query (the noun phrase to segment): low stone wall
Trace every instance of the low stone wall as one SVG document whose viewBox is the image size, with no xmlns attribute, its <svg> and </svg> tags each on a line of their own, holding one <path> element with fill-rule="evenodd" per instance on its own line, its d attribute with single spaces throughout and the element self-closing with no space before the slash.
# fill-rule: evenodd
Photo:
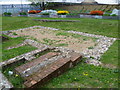
<svg viewBox="0 0 120 90">
<path fill-rule="evenodd" d="M 36 21 L 49 22 L 81 22 L 78 20 L 53 20 L 41 19 L 33 19 Z"/>
<path fill-rule="evenodd" d="M 97 47 L 96 45 L 93 49 L 89 49 L 85 50 L 82 52 L 86 58 L 87 57 L 90 61 L 93 57 L 94 60 L 100 60 L 101 57 L 108 49 L 114 42 L 115 40 L 116 42 L 116 38 L 112 38 L 100 35 L 89 34 L 81 32 L 73 31 L 67 31 L 67 32 L 81 35 L 91 37 L 99 38 L 97 41 L 98 45 L 97 43 Z"/>
<path fill-rule="evenodd" d="M 119 20 L 120 18 L 119 16 L 104 16 L 92 15 L 82 15 L 81 13 L 80 18 L 90 18 L 103 19 L 108 19 Z"/>
<path fill-rule="evenodd" d="M 87 33 L 80 32 L 69 30 L 71 31 L 68 31 L 66 32 L 78 34 L 85 36 L 99 38 L 97 41 L 98 45 L 98 47 L 97 45 L 94 49 L 90 49 L 83 51 L 85 52 L 80 52 L 83 53 L 85 56 L 86 57 L 89 59 L 92 59 L 89 57 L 94 57 L 94 60 L 100 60 L 101 55 L 103 55 L 114 42 L 114 40 L 115 42 L 117 38 L 112 38 L 100 35 L 89 34 Z M 59 30 L 59 29 L 48 27 L 38 26 L 34 26 L 32 27 L 25 28 L 21 29 L 17 29 L 19 30 L 32 29 L 37 27 L 45 29 L 54 30 Z M 37 46 L 38 48 L 39 44 L 38 45 L 34 43 L 37 43 L 35 41 L 27 40 L 29 43 L 30 44 L 36 47 Z M 11 32 L 16 30 L 12 30 L 10 31 L 4 31 L 2 32 L 6 34 L 7 32 Z"/>
<path fill-rule="evenodd" d="M 74 66 L 80 61 L 81 61 L 82 55 L 81 53 L 75 52 L 75 51 L 60 47 L 52 47 L 42 44 L 40 44 L 33 40 L 28 39 L 24 41 L 28 42 L 27 43 L 31 45 L 39 48 L 40 49 L 36 50 L 30 52 L 16 57 L 0 63 L 0 67 L 7 67 L 7 69 L 9 65 L 14 65 L 18 62 L 20 62 L 24 60 L 28 60 L 28 62 L 27 63 L 20 66 L 16 68 L 15 69 L 16 72 L 21 76 L 22 76 L 25 81 L 24 84 L 27 88 L 30 88 L 35 86 L 41 83 L 41 84 L 45 83 L 51 79 L 61 74 L 67 70 L 68 69 Z M 36 54 L 44 52 L 47 49 L 53 50 L 52 51 L 44 55 L 43 55 L 36 59 L 37 58 L 33 58 L 31 59 L 31 57 L 32 57 Z M 39 75 L 41 76 L 36 76 Z M 29 60 L 33 60 L 31 61 Z"/>
<path fill-rule="evenodd" d="M 69 68 L 75 65 L 80 61 L 81 57 L 82 56 L 86 57 L 89 61 L 92 61 L 90 62 L 91 64 L 93 59 L 94 60 L 96 61 L 96 65 L 97 65 L 101 64 L 97 61 L 101 59 L 100 58 L 116 40 L 116 38 L 112 38 L 100 35 L 97 35 L 80 32 L 74 31 L 67 31 L 68 33 L 72 33 L 79 34 L 85 36 L 99 38 L 97 41 L 98 45 L 92 49 L 88 49 L 80 53 L 81 52 L 77 52 L 73 50 L 65 49 L 67 48 L 57 47 L 52 47 L 42 44 L 39 43 L 33 40 L 27 39 L 25 41 L 26 43 L 38 48 L 38 49 L 22 55 L 16 57 L 0 63 L 0 67 L 3 67 L 18 62 L 22 60 L 26 60 L 30 61 L 34 59 L 35 59 L 34 55 L 39 53 L 42 52 L 43 52 L 48 49 L 52 49 L 53 51 L 53 48 L 55 52 L 60 52 L 64 53 L 60 56 L 65 59 L 61 59 L 57 61 L 58 60 L 55 60 L 56 56 L 54 59 L 56 62 L 52 63 L 54 64 L 48 64 L 51 65 L 47 67 L 43 70 L 45 71 L 38 70 L 38 72 L 31 78 L 32 77 L 27 77 L 26 80 L 27 81 L 23 84 L 27 87 L 32 87 L 42 83 L 46 82 L 46 81 L 51 79 L 51 77 L 54 77 L 59 75 L 65 71 Z M 17 30 L 23 30 L 33 28 L 39 27 L 40 28 L 46 29 L 46 28 L 50 30 L 60 30 L 58 29 L 57 29 L 49 27 L 38 26 L 34 26 L 32 27 L 31 27 L 20 29 Z M 9 35 L 10 32 L 15 31 L 13 30 L 9 31 L 4 31 L 1 33 L 7 34 L 5 35 Z M 66 62 L 64 64 L 63 61 L 65 60 Z M 66 58 L 68 59 L 66 60 L 65 58 Z M 61 62 L 57 62 L 59 61 L 60 61 Z M 50 60 L 49 58 L 48 60 Z M 35 67 L 34 69 L 36 69 Z M 32 68 L 31 70 L 33 70 Z M 29 71 L 29 68 L 28 69 Z M 40 78 L 42 79 L 39 79 Z"/>
<path fill-rule="evenodd" d="M 118 16 L 105 16 L 91 15 L 80 14 L 76 15 L 60 15 L 54 16 L 46 15 L 48 16 L 44 15 L 40 16 L 42 15 L 36 15 L 38 14 L 34 15 L 34 17 L 39 17 L 52 18 L 90 18 L 103 19 L 107 19 L 120 20 L 120 17 Z M 31 17 L 30 15 L 29 17 Z M 41 19 L 41 21 L 42 21 L 42 20 Z M 44 19 L 44 21 L 45 21 L 45 20 Z M 47 21 L 47 20 L 46 19 L 46 21 Z M 52 20 L 51 19 L 51 21 L 52 21 Z M 57 23 L 57 20 L 56 21 Z"/>
</svg>

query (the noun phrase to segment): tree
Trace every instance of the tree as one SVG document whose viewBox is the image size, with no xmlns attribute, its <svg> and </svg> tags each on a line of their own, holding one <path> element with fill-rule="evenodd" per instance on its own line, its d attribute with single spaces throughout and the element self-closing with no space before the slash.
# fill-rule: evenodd
<svg viewBox="0 0 120 90">
<path fill-rule="evenodd" d="M 35 4 L 38 5 L 38 3 L 42 10 L 46 9 L 45 8 L 45 2 L 46 4 L 48 0 L 27 0 L 33 3 L 32 4 L 34 3 L 35 6 Z"/>
<path fill-rule="evenodd" d="M 37 3 L 33 2 L 29 5 L 33 5 L 32 6 L 41 8 L 41 3 L 39 2 Z"/>
</svg>

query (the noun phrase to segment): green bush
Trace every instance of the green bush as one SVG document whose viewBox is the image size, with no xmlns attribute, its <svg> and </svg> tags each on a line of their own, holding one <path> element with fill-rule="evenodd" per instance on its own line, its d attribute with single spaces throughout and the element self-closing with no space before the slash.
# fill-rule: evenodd
<svg viewBox="0 0 120 90">
<path fill-rule="evenodd" d="M 78 13 L 68 13 L 70 14 L 65 14 L 68 15 L 78 15 Z"/>
<path fill-rule="evenodd" d="M 49 15 L 51 13 L 42 13 L 42 15 Z"/>
<path fill-rule="evenodd" d="M 5 16 L 7 15 L 11 15 L 13 14 L 9 12 L 5 12 L 4 14 Z"/>
<path fill-rule="evenodd" d="M 112 13 L 112 11 L 105 11 L 108 13 Z"/>
<path fill-rule="evenodd" d="M 20 12 L 20 15 L 27 15 L 27 13 L 25 12 Z"/>
<path fill-rule="evenodd" d="M 118 16 L 116 14 L 112 14 L 111 16 Z"/>
<path fill-rule="evenodd" d="M 105 14 L 102 16 L 110 16 L 110 14 Z"/>
</svg>

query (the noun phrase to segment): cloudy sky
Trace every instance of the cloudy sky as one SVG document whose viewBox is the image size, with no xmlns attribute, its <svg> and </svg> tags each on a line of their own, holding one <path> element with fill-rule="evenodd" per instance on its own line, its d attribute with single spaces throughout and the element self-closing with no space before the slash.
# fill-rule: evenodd
<svg viewBox="0 0 120 90">
<path fill-rule="evenodd" d="M 21 4 L 21 1 L 22 1 L 23 4 L 27 4 L 31 3 L 26 0 L 1 0 L 0 0 L 0 4 Z M 118 4 L 118 1 L 120 1 L 120 0 L 95 0 L 96 1 L 99 3 L 108 4 Z M 82 1 L 84 0 L 80 0 Z"/>
</svg>

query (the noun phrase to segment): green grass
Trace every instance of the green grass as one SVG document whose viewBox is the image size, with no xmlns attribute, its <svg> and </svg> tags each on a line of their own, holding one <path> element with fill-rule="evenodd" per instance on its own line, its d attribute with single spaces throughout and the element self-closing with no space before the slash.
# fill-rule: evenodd
<svg viewBox="0 0 120 90">
<path fill-rule="evenodd" d="M 69 45 L 65 43 L 61 43 L 59 44 L 55 44 L 56 47 L 68 46 Z"/>
<path fill-rule="evenodd" d="M 66 72 L 60 76 L 56 78 L 53 79 L 44 86 L 41 87 L 46 88 L 99 88 L 97 87 L 106 88 L 117 88 L 118 86 L 118 69 L 110 69 L 101 67 L 97 67 L 92 65 L 88 65 L 84 63 L 79 64 L 81 63 L 78 64 L 78 65 Z"/>
<path fill-rule="evenodd" d="M 49 83 L 42 87 L 47 88 L 77 88 L 75 87 L 84 88 L 94 88 L 98 87 L 105 88 L 117 88 L 118 86 L 118 70 L 116 69 L 112 69 L 104 67 L 97 67 L 92 65 L 88 65 L 84 63 L 81 63 L 76 66 L 57 78 L 55 78 L 49 82 Z M 118 38 L 118 21 L 116 20 L 112 20 L 94 19 L 87 19 L 75 18 L 77 19 L 60 18 L 58 19 L 67 20 L 80 20 L 80 22 L 44 22 L 34 21 L 31 19 L 43 19 L 43 18 L 25 17 L 3 17 L 3 30 L 12 30 L 17 29 L 24 28 L 32 26 L 39 25 L 48 27 L 52 27 L 61 29 L 66 31 L 67 30 L 72 30 L 89 33 L 93 34 L 104 35 L 109 37 L 113 37 Z M 117 66 L 118 62 L 118 41 L 115 41 L 115 42 L 110 48 L 102 57 L 100 61 L 103 63 L 107 64 L 111 64 Z M 83 74 L 83 73 L 88 73 L 84 75 Z M 54 18 L 48 18 L 50 19 L 54 19 Z M 7 46 L 7 45 L 5 46 L 6 48 Z M 84 40 L 86 40 L 85 38 Z M 4 45 L 2 46 L 4 47 Z M 20 83 L 19 81 L 18 83 Z"/>
<path fill-rule="evenodd" d="M 84 32 L 94 34 L 104 35 L 110 37 L 117 37 L 118 39 L 118 21 L 116 20 L 112 20 L 96 19 L 76 18 L 60 18 L 59 19 L 66 20 L 78 20 L 81 22 L 47 22 L 33 21 L 33 19 L 42 19 L 44 18 L 32 17 L 4 17 L 2 18 L 3 22 L 2 24 L 3 28 L 3 31 L 9 30 L 13 30 L 17 29 L 24 28 L 32 26 L 39 25 L 48 27 L 52 27 L 61 29 L 66 31 L 67 30 L 72 30 Z M 59 18 L 49 18 L 50 19 L 57 19 Z"/>
<path fill-rule="evenodd" d="M 9 38 L 9 40 L 2 42 L 2 49 L 1 47 L 2 51 L 2 61 L 0 61 L 1 62 L 9 59 L 22 54 L 29 52 L 33 50 L 38 49 L 29 45 L 22 46 L 18 48 L 14 48 L 9 50 L 7 50 L 8 47 L 15 46 L 18 44 L 22 43 L 25 38 L 21 37 L 17 37 L 19 38 Z"/>
<path fill-rule="evenodd" d="M 3 73 L 12 84 L 12 86 L 13 84 L 15 88 L 24 88 L 26 86 L 23 85 L 24 81 L 22 77 L 19 75 L 15 73 L 14 69 L 19 66 L 26 63 L 27 61 L 24 62 L 22 63 L 23 62 L 15 64 L 9 67 L 3 69 L 2 71 Z M 8 72 L 11 71 L 13 72 L 13 75 L 9 75 Z M 16 75 L 17 75 L 17 76 L 16 77 Z"/>
<path fill-rule="evenodd" d="M 16 38 L 9 38 L 9 40 L 2 42 L 2 47 L 3 49 L 7 49 L 8 47 L 15 46 L 21 43 L 26 39 L 22 37 L 18 37 Z"/>
<path fill-rule="evenodd" d="M 118 74 L 119 76 L 118 69 L 116 68 L 117 69 L 113 69 L 110 67 L 108 68 L 99 66 L 99 67 L 94 66 L 92 65 L 88 65 L 84 63 L 80 63 L 82 64 L 79 64 L 65 73 L 58 77 L 53 79 L 44 86 L 41 87 L 46 88 L 99 88 L 97 87 L 106 88 L 118 88 Z M 115 42 L 110 48 L 102 57 L 100 61 L 103 63 L 107 64 L 111 64 L 117 67 L 118 66 L 118 42 L 120 41 L 115 41 Z M 83 73 L 88 73 L 85 75 L 83 75 Z"/>
<path fill-rule="evenodd" d="M 70 37 L 70 36 L 74 38 L 81 39 L 79 38 L 83 38 L 84 41 L 91 39 L 95 42 L 98 38 L 92 37 L 83 36 L 78 34 L 76 34 L 65 32 L 61 30 L 62 31 L 54 31 L 56 32 L 56 36 L 63 36 Z"/>
<path fill-rule="evenodd" d="M 70 33 L 65 32 L 61 32 L 57 31 L 59 33 L 56 33 L 56 36 L 60 36 L 60 35 L 64 36 L 68 36 L 69 38 L 70 34 Z"/>
<path fill-rule="evenodd" d="M 23 46 L 22 46 L 18 48 L 14 48 L 9 50 L 2 50 L 2 61 L 4 61 L 15 57 L 16 56 L 29 52 L 33 50 L 37 49 L 37 48 L 27 45 Z"/>
<path fill-rule="evenodd" d="M 101 59 L 102 63 L 107 64 L 111 64 L 117 67 L 118 65 L 118 43 L 120 43 L 120 40 L 119 40 L 115 41 L 115 42 L 104 55 L 103 55 Z"/>
</svg>

